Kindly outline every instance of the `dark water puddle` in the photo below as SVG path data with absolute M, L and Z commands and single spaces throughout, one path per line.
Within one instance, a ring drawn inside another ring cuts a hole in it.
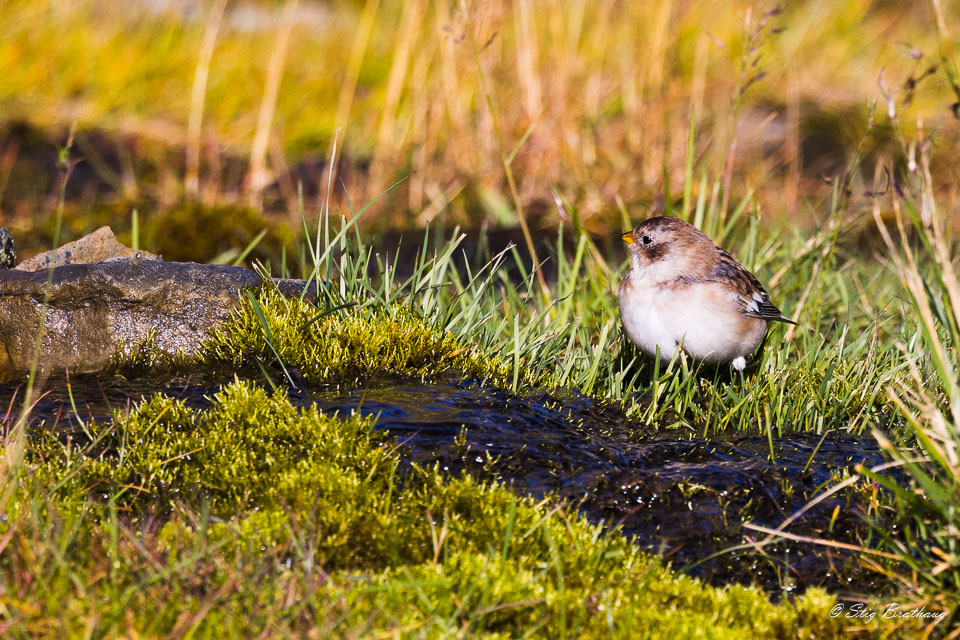
M 64 432 L 70 432 L 79 428 L 81 421 L 106 421 L 112 419 L 113 411 L 127 409 L 145 397 L 158 392 L 183 399 L 192 407 L 204 409 L 212 404 L 207 397 L 216 391 L 216 386 L 209 378 L 201 375 L 167 376 L 151 376 L 129 380 L 119 376 L 85 374 L 71 377 L 69 382 L 63 378 L 52 378 L 39 386 L 30 415 L 32 424 L 55 425 Z M 0 421 L 12 405 L 12 411 L 3 425 L 5 431 L 12 423 L 12 419 L 22 408 L 25 384 L 0 384 Z
M 626 416 L 618 407 L 573 394 L 562 398 L 544 394 L 521 396 L 465 383 L 433 384 L 387 384 L 354 391 L 314 388 L 293 403 L 317 405 L 327 412 L 378 414 L 378 425 L 402 441 L 408 463 L 439 466 L 452 474 L 468 472 L 480 478 L 512 483 L 519 492 L 535 496 L 552 494 L 576 504 L 589 519 L 617 525 L 641 545 L 664 556 L 670 563 L 714 584 L 734 582 L 759 585 L 775 598 L 818 585 L 841 593 L 876 593 L 885 586 L 853 560 L 848 552 L 787 540 L 766 546 L 763 553 L 742 550 L 713 555 L 765 535 L 743 528 L 744 521 L 773 529 L 860 463 L 873 467 L 885 460 L 874 442 L 836 433 L 825 436 L 802 433 L 773 439 L 773 460 L 766 435 L 729 435 L 707 439 L 647 428 Z M 195 408 L 207 408 L 216 383 L 190 376 L 129 381 L 116 377 L 83 376 L 72 379 L 73 398 L 81 417 L 106 419 L 112 408 L 123 408 L 147 393 L 158 391 L 180 398 Z M 867 529 L 860 514 L 865 510 L 871 490 L 849 489 L 820 504 L 788 527 L 791 534 L 858 544 Z M 48 393 L 35 406 L 32 423 L 41 421 L 69 432 L 76 424 L 64 380 L 47 382 Z M 0 410 L 4 412 L 15 387 L 0 385 Z
M 885 461 L 875 443 L 843 434 L 822 435 L 801 433 L 773 439 L 773 461 L 766 435 L 736 435 L 705 439 L 649 429 L 627 418 L 619 408 L 577 395 L 560 399 L 545 394 L 519 397 L 500 390 L 464 386 L 408 385 L 349 392 L 315 392 L 308 399 L 327 410 L 380 415 L 378 424 L 403 440 L 410 462 L 436 464 L 453 473 L 467 471 L 482 478 L 510 482 L 522 492 L 537 496 L 552 493 L 575 503 L 592 520 L 618 525 L 636 541 L 682 568 L 713 583 L 755 583 L 777 596 L 819 585 L 835 591 L 875 593 L 881 586 L 846 554 L 810 544 L 783 542 L 765 546 L 766 555 L 742 550 L 702 561 L 712 554 L 765 536 L 741 527 L 744 521 L 773 529 L 860 462 L 870 467 Z M 855 543 L 866 528 L 859 514 L 866 501 L 851 490 L 820 504 L 788 527 L 791 534 Z M 841 508 L 830 532 L 830 519 L 836 506 Z

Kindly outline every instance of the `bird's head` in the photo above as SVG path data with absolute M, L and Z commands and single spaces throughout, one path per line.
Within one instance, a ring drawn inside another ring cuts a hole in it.
M 637 270 L 643 270 L 653 268 L 662 273 L 659 279 L 665 279 L 675 272 L 679 274 L 699 272 L 706 266 L 706 261 L 714 259 L 716 248 L 712 240 L 692 225 L 677 218 L 661 216 L 646 220 L 621 236 L 628 245 L 633 268 Z

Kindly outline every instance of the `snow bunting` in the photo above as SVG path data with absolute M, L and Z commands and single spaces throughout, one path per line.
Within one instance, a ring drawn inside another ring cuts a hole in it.
M 756 277 L 693 225 L 673 217 L 653 217 L 621 236 L 629 245 L 631 267 L 622 279 L 619 290 L 619 306 L 622 323 L 629 339 L 646 355 L 656 357 L 658 348 L 661 360 L 670 361 L 679 346 L 693 357 L 709 363 L 730 363 L 736 371 L 743 371 L 747 358 L 763 340 L 768 320 L 795 324 L 774 305 Z

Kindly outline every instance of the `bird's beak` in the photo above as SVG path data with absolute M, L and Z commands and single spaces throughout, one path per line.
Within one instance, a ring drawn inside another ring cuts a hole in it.
M 633 244 L 635 241 L 632 230 L 621 235 L 622 240 L 628 244 Z

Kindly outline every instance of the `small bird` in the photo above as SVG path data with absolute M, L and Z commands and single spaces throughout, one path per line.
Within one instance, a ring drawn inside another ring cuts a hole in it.
M 730 363 L 736 371 L 743 372 L 747 358 L 763 340 L 768 320 L 795 324 L 774 305 L 756 277 L 694 226 L 677 218 L 661 216 L 648 219 L 621 237 L 629 245 L 631 268 L 622 279 L 619 290 L 619 306 L 622 323 L 629 339 L 646 355 L 664 360 L 669 361 L 679 347 L 694 358 L 715 364 Z

